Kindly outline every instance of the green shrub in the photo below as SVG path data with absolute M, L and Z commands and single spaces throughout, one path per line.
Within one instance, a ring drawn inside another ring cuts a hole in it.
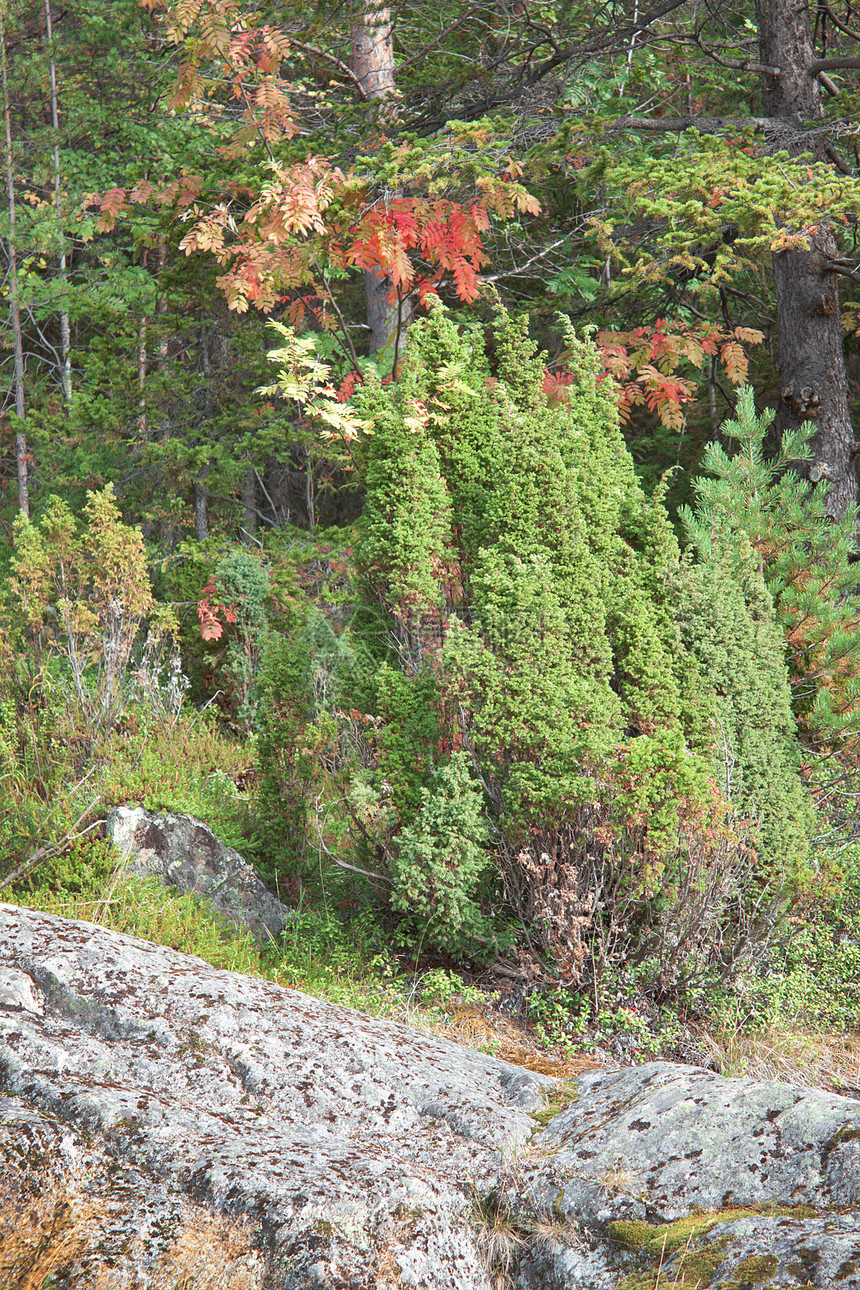
M 682 518 L 692 545 L 703 561 L 730 562 L 739 569 L 741 582 L 747 580 L 751 554 L 769 590 L 784 637 L 794 709 L 808 742 L 814 747 L 823 744 L 854 755 L 860 694 L 860 637 L 856 629 L 855 595 L 857 578 L 853 565 L 857 530 L 857 508 L 849 508 L 837 522 L 825 513 L 825 494 L 799 477 L 791 464 L 811 460 L 810 440 L 817 428 L 810 422 L 784 435 L 776 456 L 765 459 L 765 442 L 776 414 L 769 410 L 756 414 L 753 391 L 746 387 L 739 392 L 736 417 L 725 422 L 720 431 L 735 445 L 731 456 L 719 442 L 710 443 L 702 460 L 706 473 L 693 481 L 694 507 L 682 509 Z
M 308 872 L 326 856 L 388 907 L 412 942 L 449 953 L 480 952 L 515 915 L 522 927 L 521 952 L 575 987 L 608 984 L 625 963 L 659 999 L 726 978 L 767 943 L 754 920 L 802 874 L 811 824 L 772 603 L 752 564 L 702 552 L 699 566 L 683 561 L 660 497 L 645 498 L 619 428 L 614 394 L 593 348 L 569 335 L 567 402 L 546 396 L 544 363 L 523 328 L 498 309 L 490 351 L 479 326 L 460 327 L 436 305 L 427 320 L 414 324 L 397 384 L 365 383 L 347 420 L 364 431 L 352 447 L 367 499 L 354 544 L 361 599 L 348 628 L 314 641 L 302 617 L 271 654 L 260 742 L 265 800 L 301 841 L 294 863 Z M 315 702 L 309 677 L 319 667 L 333 701 Z M 726 777 L 727 748 L 740 770 Z
M 772 599 L 752 558 L 744 566 L 738 552 L 732 560 L 717 556 L 685 570 L 679 595 L 683 638 L 711 682 L 717 698 L 714 711 L 715 763 L 722 792 L 738 814 L 751 822 L 751 838 L 759 854 L 759 878 L 779 890 L 788 881 L 797 891 L 806 873 L 814 817 L 810 795 L 800 778 L 801 757 L 784 655 L 784 636 L 776 620 Z
M 392 883 L 391 905 L 414 924 L 418 943 L 426 936 L 427 942 L 453 953 L 492 935 L 491 921 L 482 912 L 475 895 L 490 861 L 486 824 L 482 815 L 482 797 L 463 752 L 457 752 L 433 774 L 430 787 L 422 790 L 420 807 L 414 822 L 399 832 L 391 865 Z
M 860 847 L 856 842 L 843 848 L 836 862 L 827 869 L 821 866 L 797 912 L 790 941 L 780 954 L 771 956 L 759 971 L 745 975 L 742 985 L 742 1002 L 746 1027 L 787 1027 L 798 1026 L 855 1032 L 860 1014 Z
M 423 916 L 428 943 L 448 950 L 470 928 L 486 936 L 488 916 L 499 920 L 501 891 L 551 968 L 577 983 L 662 939 L 661 989 L 679 988 L 692 960 L 697 972 L 731 899 L 715 900 L 716 889 L 736 872 L 731 831 L 711 824 L 722 815 L 710 783 L 713 695 L 676 623 L 679 555 L 665 511 L 642 494 L 620 432 L 612 392 L 600 379 L 596 352 L 569 337 L 573 381 L 565 407 L 543 394 L 544 365 L 523 331 L 500 311 L 496 320 L 493 370 L 478 330 L 461 330 L 438 308 L 427 323 L 414 326 L 398 387 L 365 390 L 358 410 L 373 427 L 359 453 L 368 498 L 356 546 L 367 606 L 353 627 L 383 658 L 368 715 L 382 725 L 365 745 L 364 780 L 385 793 L 397 817 L 389 838 L 378 839 L 377 863 L 392 879 L 391 905 L 405 917 Z M 477 868 L 476 841 L 466 848 L 462 818 L 439 793 L 443 770 L 465 754 L 481 791 L 494 875 Z M 689 879 L 671 877 L 692 869 L 701 890 L 692 902 Z M 691 926 L 687 911 L 696 909 L 705 924 Z M 415 527 L 419 496 L 427 524 Z M 447 877 L 440 888 L 438 868 L 443 856 Z
M 325 790 L 323 766 L 337 791 L 341 759 L 337 727 L 332 714 L 342 696 L 346 676 L 352 672 L 355 662 L 347 632 L 337 637 L 322 611 L 311 605 L 294 609 L 291 631 L 271 634 L 262 658 L 258 687 L 260 706 L 256 749 L 259 780 L 257 795 L 257 846 L 268 870 L 278 870 L 292 879 L 309 869 L 311 855 L 317 856 L 318 841 L 314 825 L 314 802 Z
M 139 690 L 151 699 L 159 693 L 152 671 L 160 667 L 163 642 L 175 624 L 171 611 L 154 604 L 141 533 L 123 524 L 110 486 L 99 493 L 88 493 L 80 527 L 62 499 L 52 497 L 39 524 L 20 514 L 15 521 L 7 648 L 13 657 L 13 672 L 28 697 L 43 687 L 67 693 L 66 707 L 87 740 L 111 729 Z M 150 627 L 145 646 L 140 635 L 146 622 Z M 134 647 L 140 641 L 144 650 L 135 658 Z M 182 699 L 180 686 L 174 707 L 177 711 Z
M 240 729 L 250 733 L 254 728 L 257 705 L 255 689 L 261 658 L 269 632 L 269 604 L 270 582 L 269 574 L 259 558 L 242 547 L 234 546 L 219 560 L 214 573 L 214 594 L 222 607 L 227 622 L 224 645 L 219 660 L 220 682 L 226 686 Z

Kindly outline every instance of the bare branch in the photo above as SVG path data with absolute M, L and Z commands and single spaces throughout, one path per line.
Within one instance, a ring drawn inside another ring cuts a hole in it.
M 720 117 L 685 115 L 686 116 L 656 118 L 627 116 L 619 118 L 607 127 L 612 132 L 628 130 L 635 131 L 664 132 L 682 132 L 689 129 L 695 129 L 702 133 L 722 133 L 727 131 L 749 129 L 760 131 L 771 129 L 786 129 L 787 122 L 768 117 Z M 804 133 L 789 126 L 793 133 Z
M 521 274 L 526 271 L 529 267 L 547 256 L 566 241 L 568 237 L 564 236 L 558 239 L 547 246 L 542 248 L 530 257 L 523 263 L 512 268 L 492 275 L 481 275 L 481 284 L 490 283 Z
M 837 18 L 827 0 L 818 0 L 819 6 L 827 14 L 834 26 L 855 41 L 860 42 L 860 34 L 855 32 Z
M 834 146 L 828 143 L 825 148 L 826 153 L 830 159 L 840 172 L 848 176 L 854 175 L 852 169 L 840 155 Z
M 810 77 L 816 77 L 822 72 L 844 69 L 860 69 L 860 58 L 842 57 L 836 57 L 816 60 L 808 66 L 807 71 Z
M 494 107 L 515 102 L 527 91 L 532 89 L 557 69 L 577 60 L 582 65 L 601 55 L 617 50 L 625 50 L 647 36 L 650 26 L 666 15 L 682 7 L 688 0 L 664 0 L 664 2 L 626 22 L 609 22 L 590 36 L 558 49 L 550 56 L 535 63 L 537 46 L 522 54 L 522 63 L 518 69 L 511 69 L 508 81 L 458 110 L 458 119 L 469 121 L 482 116 Z M 435 132 L 444 121 L 435 110 L 414 123 L 414 127 L 422 136 Z M 509 61 L 506 53 L 494 62 L 489 62 L 484 70 L 490 77 Z
M 845 262 L 829 259 L 825 261 L 826 266 L 829 271 L 849 278 L 856 282 L 860 283 L 860 271 L 851 267 Z
M 472 5 L 465 13 L 437 34 L 434 40 L 426 44 L 415 54 L 397 65 L 398 73 L 422 60 L 432 51 L 438 47 L 440 42 L 459 27 L 471 17 L 480 6 Z
M 707 57 L 724 67 L 732 69 L 766 74 L 777 77 L 781 74 L 779 68 L 767 65 L 751 60 L 742 60 L 725 58 L 718 54 L 715 49 L 705 44 L 698 31 L 694 39 L 697 46 Z
M 100 800 L 102 795 L 97 795 L 88 805 L 65 835 L 54 844 L 39 847 L 19 866 L 0 881 L 0 890 L 10 887 L 15 883 L 28 876 L 46 859 L 60 854 L 72 843 L 102 824 L 102 820 L 96 820 L 80 831 L 76 831 L 81 823 Z
M 360 366 L 358 357 L 346 323 L 325 274 L 320 274 L 329 300 L 338 318 L 355 372 L 360 372 Z
M 361 98 L 367 102 L 368 95 L 360 80 L 348 65 L 335 56 L 315 46 L 296 40 L 292 35 L 288 34 L 290 45 L 329 62 L 336 66 L 339 72 L 353 84 Z
M 378 882 L 383 882 L 393 885 L 393 879 L 384 873 L 374 872 L 351 864 L 334 854 L 325 843 L 322 822 L 320 817 L 321 801 L 321 794 L 315 798 L 315 827 L 317 835 L 317 840 L 321 849 L 329 859 L 342 868 Z

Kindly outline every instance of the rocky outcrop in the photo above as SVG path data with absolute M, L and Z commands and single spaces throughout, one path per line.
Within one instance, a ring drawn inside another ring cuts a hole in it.
M 785 1286 L 860 1287 L 860 1101 L 773 1082 L 725 1079 L 708 1071 L 665 1063 L 655 1063 L 614 1073 L 586 1073 L 576 1081 L 575 1097 L 530 1143 L 535 1163 L 525 1160 L 516 1195 L 526 1194 L 535 1212 L 637 1253 L 640 1264 L 659 1259 L 669 1283 L 685 1269 L 690 1285 L 732 1287 Z
M 293 913 L 272 894 L 254 870 L 237 851 L 224 845 L 204 823 L 190 816 L 154 812 L 139 806 L 119 806 L 110 811 L 105 826 L 107 835 L 122 854 L 126 873 L 139 877 L 153 877 L 179 891 L 210 902 L 217 912 L 237 927 L 247 929 L 260 945 L 278 938 Z
M 592 1072 L 566 1084 L 405 1027 L 378 1021 L 263 981 L 216 970 L 198 960 L 96 927 L 0 905 L 0 1284 L 11 1284 L 9 1261 L 41 1258 L 57 1285 L 106 1290 L 184 1285 L 212 1290 L 353 1290 L 401 1286 L 458 1290 L 653 1287 L 674 1282 L 688 1287 L 860 1286 L 860 1102 L 768 1083 L 726 1080 L 696 1068 L 657 1063 L 616 1073 Z

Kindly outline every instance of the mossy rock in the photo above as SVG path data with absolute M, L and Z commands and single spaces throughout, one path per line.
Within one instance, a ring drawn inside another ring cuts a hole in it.
M 743 1282 L 762 1282 L 773 1277 L 779 1266 L 778 1260 L 772 1255 L 754 1255 L 746 1258 L 739 1263 L 734 1270 L 737 1278 Z
M 643 1221 L 615 1221 L 608 1225 L 607 1232 L 611 1240 L 626 1249 L 641 1253 L 645 1256 L 668 1256 L 682 1247 L 695 1236 L 704 1234 L 720 1223 L 746 1218 L 759 1216 L 760 1211 L 747 1208 L 694 1213 L 668 1224 L 653 1224 Z
M 559 1114 L 579 1098 L 578 1090 L 575 1081 L 562 1081 L 557 1088 L 550 1093 L 545 1093 L 545 1105 L 541 1110 L 531 1113 L 531 1117 L 540 1128 L 545 1127 Z
M 708 1290 L 730 1244 L 731 1236 L 725 1235 L 711 1242 L 704 1249 L 688 1250 L 694 1238 L 702 1237 L 718 1225 L 748 1218 L 789 1216 L 798 1219 L 818 1218 L 818 1212 L 811 1206 L 785 1207 L 769 1206 L 757 1208 L 731 1209 L 709 1212 L 698 1212 L 672 1223 L 661 1225 L 638 1221 L 616 1221 L 608 1225 L 607 1233 L 615 1243 L 625 1249 L 639 1254 L 641 1263 L 647 1261 L 647 1269 L 631 1272 L 621 1283 L 618 1290 L 658 1290 L 662 1286 L 671 1286 L 681 1290 Z M 723 1283 L 723 1290 L 737 1290 L 750 1285 L 760 1286 L 776 1273 L 779 1262 L 772 1254 L 749 1255 L 738 1264 L 730 1281 Z M 676 1266 L 662 1270 L 664 1262 L 680 1251 L 684 1252 Z

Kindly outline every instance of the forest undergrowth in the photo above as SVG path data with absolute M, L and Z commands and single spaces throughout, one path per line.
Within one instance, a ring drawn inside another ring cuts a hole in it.
M 544 363 L 522 327 L 498 309 L 492 331 L 460 325 L 439 306 L 414 327 L 397 386 L 368 380 L 338 412 L 337 431 L 365 498 L 360 520 L 331 530 L 275 530 L 252 546 L 217 537 L 156 552 L 124 517 L 111 487 L 91 494 L 77 513 L 56 497 L 34 519 L 18 518 L 7 550 L 8 589 L 0 603 L 0 664 L 10 681 L 0 701 L 0 872 L 3 899 L 115 928 L 375 1014 L 418 1023 L 528 1065 L 564 1073 L 595 1064 L 672 1057 L 739 1073 L 855 1090 L 860 1084 L 860 844 L 856 829 L 859 653 L 851 566 L 854 514 L 834 524 L 818 495 L 785 467 L 808 454 L 809 427 L 785 437 L 779 453 L 764 454 L 769 422 L 746 389 L 689 491 L 694 501 L 673 524 L 662 487 L 646 495 L 620 432 L 615 397 L 589 344 L 567 335 L 570 383 L 548 389 Z M 122 875 L 102 829 L 108 810 L 123 801 L 195 815 L 249 859 L 296 914 L 280 941 L 260 949 L 193 900 Z M 286 330 L 279 356 L 292 397 L 324 407 L 326 372 L 302 361 Z

